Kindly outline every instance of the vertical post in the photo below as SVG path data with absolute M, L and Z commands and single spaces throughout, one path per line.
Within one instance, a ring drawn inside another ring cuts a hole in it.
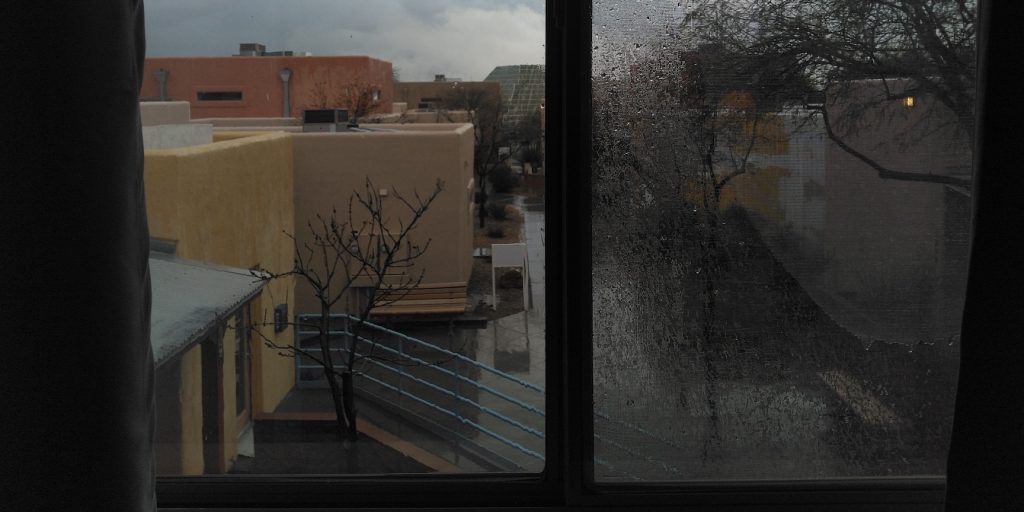
M 523 280 L 522 286 L 523 294 L 523 301 L 524 311 L 529 311 L 529 303 L 532 299 L 529 287 L 529 275 L 528 252 L 525 242 L 522 246 L 523 260 L 522 274 Z
M 453 410 L 456 414 L 460 424 L 457 428 L 461 435 L 463 430 L 462 425 L 462 417 L 459 396 L 460 398 L 459 357 L 454 357 L 454 367 L 453 371 L 454 375 L 454 392 L 455 398 L 453 406 Z
M 354 351 L 356 347 L 354 337 L 351 328 L 351 322 L 349 316 L 346 315 L 342 317 L 343 319 L 343 327 L 345 334 L 342 339 L 342 346 L 338 347 L 337 351 L 341 352 L 343 361 L 345 359 L 344 355 L 350 351 Z M 332 325 L 331 330 L 335 329 Z

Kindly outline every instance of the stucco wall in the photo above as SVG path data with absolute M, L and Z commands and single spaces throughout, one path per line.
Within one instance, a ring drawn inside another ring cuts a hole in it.
M 293 159 L 291 137 L 281 133 L 270 133 L 187 148 L 145 151 L 145 178 L 150 231 L 152 237 L 177 241 L 177 255 L 182 258 L 242 268 L 262 267 L 275 272 L 287 272 L 292 266 L 292 246 L 282 233 L 294 231 Z M 254 414 L 272 412 L 294 383 L 293 361 L 260 344 L 253 356 L 254 373 L 261 377 L 253 383 Z M 294 304 L 294 284 L 290 278 L 270 282 L 260 296 L 261 308 L 253 310 L 254 323 L 273 320 L 273 306 L 282 303 Z M 272 326 L 258 326 L 262 334 L 277 343 L 287 345 L 293 341 L 292 329 L 274 335 Z
M 421 130 L 405 126 L 395 132 L 352 133 L 294 133 L 296 226 L 300 244 L 312 239 L 306 222 L 316 219 L 317 213 L 329 215 L 333 208 L 347 213 L 348 200 L 353 190 L 364 190 L 364 181 L 369 176 L 377 189 L 386 189 L 393 195 L 396 190 L 410 197 L 415 191 L 423 194 L 431 192 L 437 179 L 444 180 L 444 190 L 421 221 L 412 237 L 414 243 L 423 244 L 430 238 L 429 250 L 407 272 L 417 276 L 421 268 L 425 271 L 423 283 L 467 282 L 471 271 L 472 233 L 471 223 L 473 148 L 472 125 L 433 125 Z M 319 312 L 316 302 L 304 284 L 297 284 L 297 312 Z M 398 200 L 390 196 L 385 202 L 386 214 L 396 216 L 403 210 Z
M 181 424 L 180 475 L 202 475 L 204 470 L 202 428 L 202 381 L 201 360 L 202 346 L 196 345 L 182 356 L 180 366 L 181 385 L 179 398 L 181 406 Z
M 825 155 L 825 206 L 824 253 L 831 259 L 826 278 L 834 289 L 867 313 L 874 323 L 867 335 L 910 343 L 921 339 L 946 338 L 958 332 L 966 270 L 965 247 L 950 249 L 949 240 L 965 237 L 966 233 L 950 230 L 947 221 L 947 190 L 945 185 L 880 178 L 876 171 L 830 142 Z M 874 105 L 853 129 L 835 126 L 845 142 L 888 168 L 908 172 L 968 176 L 971 161 L 966 138 L 955 133 L 952 114 L 935 99 L 917 96 L 914 107 L 906 107 L 898 99 Z M 869 81 L 848 92 L 852 97 L 869 101 L 880 92 Z M 831 99 L 828 105 L 832 118 L 839 119 L 847 103 Z
M 915 343 L 921 340 L 946 339 L 958 332 L 965 283 L 968 213 L 966 192 L 942 184 L 888 179 L 829 140 L 820 117 L 809 123 L 804 111 L 783 118 L 787 142 L 768 148 L 756 148 L 750 160 L 758 169 L 733 180 L 724 192 L 735 191 L 738 203 L 748 210 L 768 246 L 821 307 L 843 327 L 863 338 Z M 966 138 L 956 133 L 954 115 L 931 97 L 917 97 L 911 108 L 898 99 L 887 99 L 879 81 L 860 81 L 830 92 L 827 105 L 832 125 L 847 144 L 889 168 L 902 171 L 961 177 L 970 170 L 970 154 Z M 896 93 L 907 83 L 890 79 L 890 89 Z

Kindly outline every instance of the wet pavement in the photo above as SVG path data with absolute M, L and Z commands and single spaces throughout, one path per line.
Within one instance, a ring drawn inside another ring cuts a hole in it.
M 545 322 L 544 212 L 542 203 L 524 203 L 517 196 L 524 213 L 524 236 L 527 247 L 529 270 L 529 309 L 488 323 L 487 328 L 476 331 L 477 349 L 477 361 L 494 368 L 514 378 L 544 389 L 545 383 Z M 481 416 L 481 426 L 500 433 L 509 441 L 523 448 L 518 448 L 487 435 L 478 437 L 478 441 L 513 461 L 523 471 L 541 471 L 543 462 L 522 449 L 539 454 L 544 454 L 544 439 L 536 434 L 491 415 Z M 480 404 L 541 434 L 544 430 L 544 417 L 517 404 L 490 393 L 481 393 Z M 544 411 L 544 394 L 507 378 L 484 371 L 479 382 L 540 411 Z

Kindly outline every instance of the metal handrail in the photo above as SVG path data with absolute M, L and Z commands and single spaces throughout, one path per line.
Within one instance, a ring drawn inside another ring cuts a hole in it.
M 469 404 L 481 411 L 511 426 L 541 439 L 546 438 L 544 433 L 515 419 L 461 395 L 458 390 L 458 382 L 466 382 L 524 410 L 545 417 L 544 411 L 535 406 L 510 396 L 503 392 L 462 375 L 457 371 L 453 371 L 362 336 L 357 336 L 357 340 L 371 343 L 374 349 L 379 348 L 422 366 L 431 367 L 445 375 L 455 378 L 455 389 L 448 389 L 413 375 L 398 365 L 390 365 L 360 352 L 355 354 L 375 365 L 410 380 Z M 544 456 L 456 412 L 401 388 L 385 382 L 361 371 L 359 376 L 451 417 L 527 455 L 543 461 Z M 545 393 L 543 388 L 476 361 L 465 356 L 370 322 L 364 322 L 363 325 L 396 337 L 401 341 L 407 341 L 451 357 L 455 362 L 464 361 L 475 367 L 485 370 L 505 380 L 539 393 Z M 347 330 L 328 330 L 328 336 L 344 336 L 352 338 L 354 334 Z M 301 357 L 296 357 L 296 369 L 322 369 L 321 365 L 309 366 L 301 364 Z M 319 330 L 296 330 L 301 342 L 302 336 L 319 334 Z M 333 313 L 329 318 L 359 321 L 353 316 Z M 300 326 L 305 320 L 314 318 L 318 315 L 298 315 Z M 342 352 L 347 349 L 341 347 L 331 347 L 331 351 Z
M 543 455 L 536 452 L 502 436 L 479 424 L 454 412 L 423 399 L 373 377 L 364 374 L 363 377 L 384 387 L 392 390 L 400 394 L 455 418 L 464 424 L 466 424 L 526 454 L 543 461 L 545 460 Z
M 545 416 L 544 411 L 537 407 L 510 396 L 498 390 L 438 365 L 377 343 L 376 347 L 408 359 L 424 367 L 430 367 L 438 371 L 468 383 L 481 390 L 486 391 L 502 399 L 543 417 Z M 305 365 L 297 364 L 297 369 L 321 369 L 321 365 Z M 349 331 L 329 331 L 328 335 L 343 335 L 352 336 Z M 298 335 L 309 334 L 317 334 L 317 331 L 298 331 Z M 359 335 L 358 340 L 370 343 L 375 342 Z M 330 349 L 339 352 L 346 350 L 340 347 Z
M 449 436 L 456 438 L 455 442 L 459 444 L 471 445 L 476 452 L 476 456 L 481 456 L 496 467 L 506 470 L 511 469 L 515 471 L 525 471 L 525 467 L 488 447 L 482 445 L 463 435 L 457 431 L 414 411 L 403 408 L 402 414 L 416 419 L 427 424 L 432 428 L 444 432 Z M 391 403 L 382 395 L 364 388 L 357 391 L 361 396 L 371 398 L 382 403 L 387 403 L 392 407 L 400 407 Z
M 422 366 L 430 367 L 438 371 L 468 383 L 481 390 L 486 391 L 502 399 L 512 403 L 524 409 L 543 417 L 545 416 L 544 411 L 530 404 L 524 402 L 472 379 L 470 379 L 458 373 L 448 369 L 402 352 L 389 347 L 378 344 L 376 347 L 408 359 Z M 372 343 L 372 341 L 359 335 L 358 340 Z
M 402 333 L 368 321 L 364 321 L 363 325 L 368 326 L 382 332 L 393 335 L 403 339 L 437 351 L 464 361 L 472 365 L 532 390 L 543 394 L 545 392 L 544 388 L 532 383 L 528 382 L 467 357 L 459 353 L 447 350 L 437 346 L 409 336 Z M 331 314 L 328 318 L 335 319 L 344 319 L 358 322 L 359 318 L 346 314 Z M 329 334 L 335 333 L 340 334 L 348 334 L 347 332 L 341 331 L 329 331 Z M 299 315 L 298 319 L 312 317 L 317 315 Z M 302 332 L 308 333 L 311 331 L 303 331 Z
M 373 359 L 368 360 L 378 366 L 396 373 L 441 392 L 450 395 L 458 400 L 469 404 L 483 412 L 531 434 L 543 440 L 545 435 L 541 432 L 504 415 L 490 408 L 473 401 L 451 390 L 447 389 L 409 374 L 399 369 L 390 366 Z M 365 373 L 363 377 L 368 377 Z
M 595 441 L 601 441 L 629 454 L 633 459 L 642 459 L 649 463 L 661 466 L 662 469 L 678 475 L 684 474 L 680 469 L 665 462 L 657 459 L 649 455 L 643 455 L 618 442 L 606 437 L 594 434 Z M 603 465 L 614 471 L 616 469 L 606 462 Z M 635 478 L 635 476 L 626 472 L 626 473 Z
M 402 368 L 392 366 L 357 352 L 356 356 L 363 356 L 373 364 L 398 375 L 448 395 L 508 424 L 541 439 L 546 438 L 544 433 L 459 394 L 456 390 L 450 390 L 410 374 Z M 510 396 L 498 390 L 444 367 L 374 341 L 359 335 L 358 340 L 370 343 L 375 347 L 409 360 L 420 366 L 430 367 L 459 381 L 468 383 L 499 398 L 544 418 L 545 412 L 537 407 Z M 521 452 L 543 461 L 544 456 L 481 425 L 458 413 L 362 372 L 361 376 L 383 387 L 447 415 Z M 371 322 L 363 322 L 366 326 L 462 361 L 489 372 L 503 379 L 537 392 L 544 393 L 544 388 L 525 381 L 465 356 Z M 682 447 L 637 425 L 619 420 L 599 411 L 594 411 L 594 416 L 615 423 L 675 448 Z M 675 474 L 682 474 L 680 469 L 649 456 L 642 456 L 611 439 L 595 434 L 596 440 L 607 443 L 647 462 L 659 465 L 662 469 Z M 348 330 L 332 330 L 327 333 L 333 336 L 353 336 Z M 343 314 L 332 314 L 330 318 L 358 321 L 356 317 Z M 607 461 L 595 457 L 595 463 L 613 471 L 614 467 Z M 320 365 L 300 365 L 297 357 L 297 369 L 322 369 Z M 319 334 L 319 331 L 299 330 L 297 335 Z M 300 319 L 316 317 L 314 315 L 299 315 Z M 343 347 L 333 347 L 333 351 L 345 351 Z M 635 475 L 627 474 L 628 478 L 637 479 Z
M 683 450 L 685 449 L 674 442 L 647 430 L 640 426 L 633 423 L 614 418 L 605 413 L 595 410 L 594 412 L 594 416 L 610 422 L 615 423 L 651 438 L 675 449 Z

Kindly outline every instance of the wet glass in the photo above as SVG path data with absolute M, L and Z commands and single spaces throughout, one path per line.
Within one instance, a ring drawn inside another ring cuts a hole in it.
M 925 10 L 909 9 L 910 2 L 848 2 L 765 0 L 738 2 L 637 2 L 593 1 L 593 309 L 595 474 L 598 481 L 762 480 L 928 475 L 944 475 L 952 417 L 969 244 L 974 80 L 974 4 L 933 0 Z
M 545 468 L 544 159 L 544 2 L 535 0 L 500 3 L 320 1 L 207 1 L 151 0 L 146 2 L 147 54 L 141 94 L 147 205 L 152 244 L 153 342 L 156 365 L 156 464 L 158 476 L 217 474 L 376 474 L 500 472 L 535 473 Z

